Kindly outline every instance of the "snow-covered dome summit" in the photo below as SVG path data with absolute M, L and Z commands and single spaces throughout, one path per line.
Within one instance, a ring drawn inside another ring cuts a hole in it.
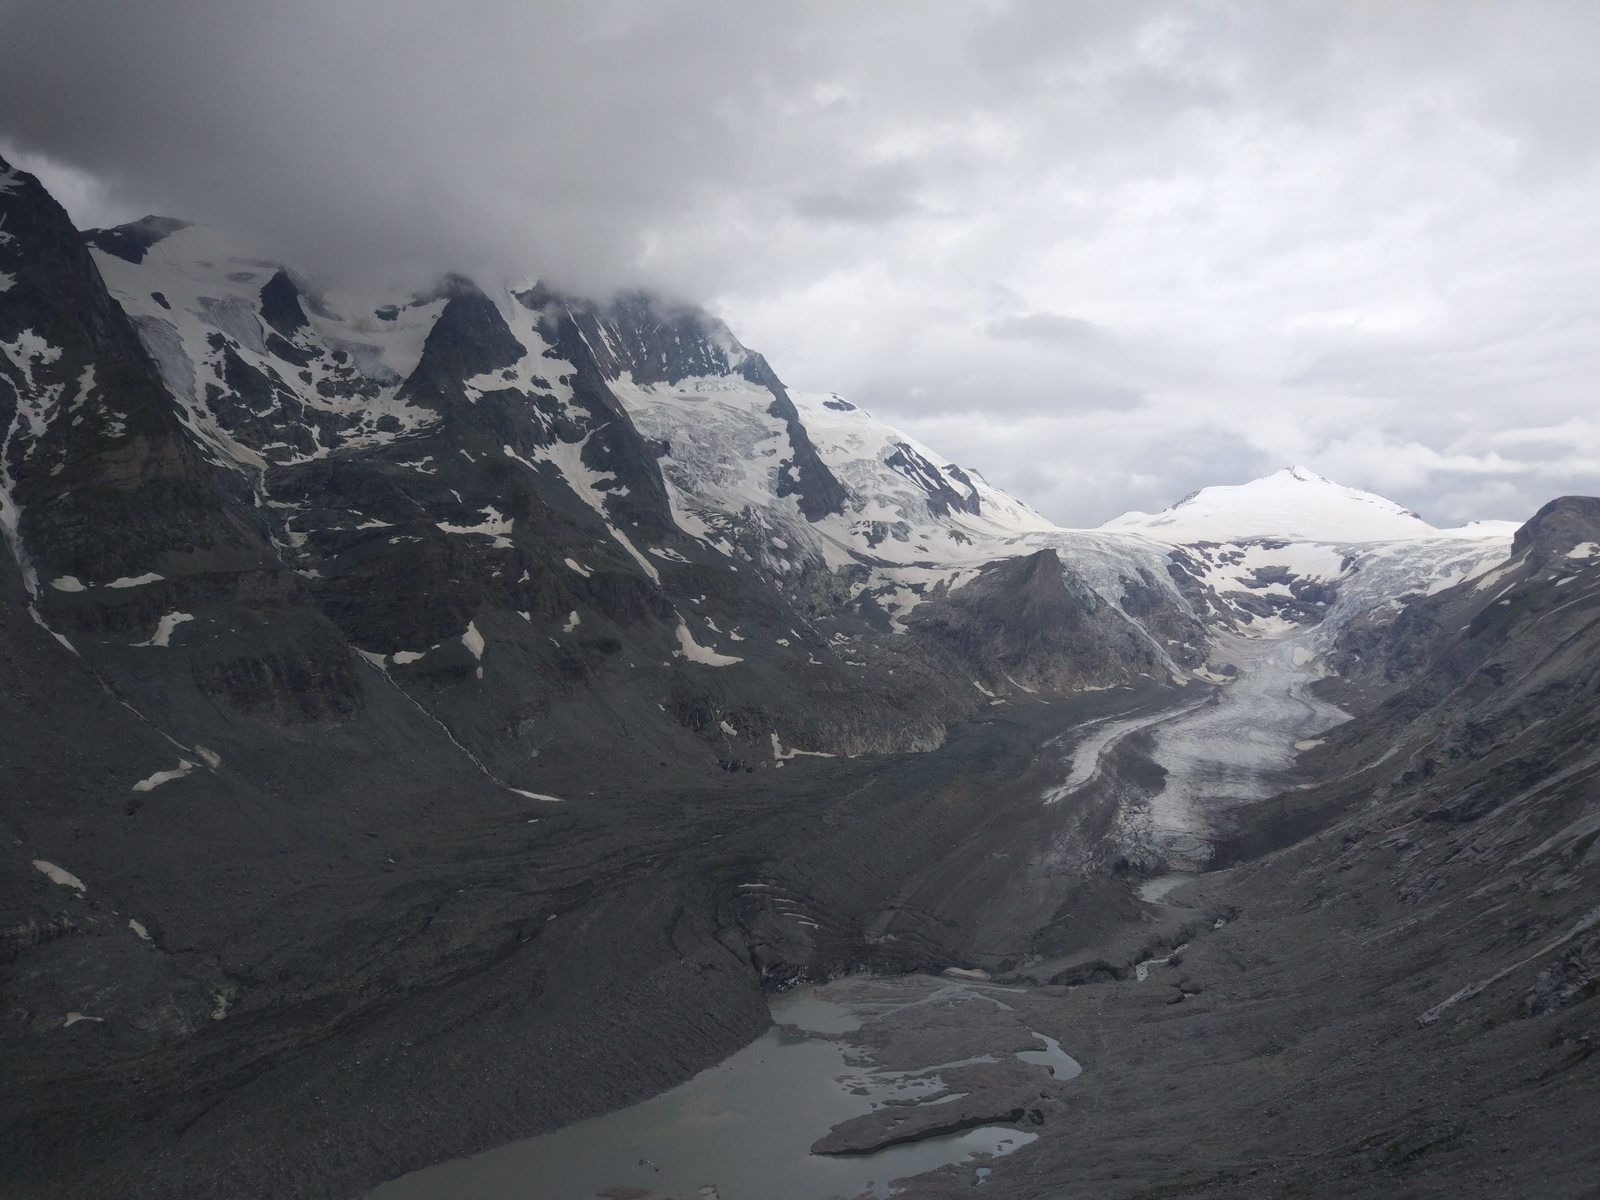
M 1277 537 L 1291 540 L 1348 543 L 1404 540 L 1451 535 L 1428 524 L 1417 514 L 1380 495 L 1341 485 L 1301 466 L 1291 466 L 1244 484 L 1205 487 L 1159 513 L 1128 512 L 1104 524 L 1102 530 L 1137 533 L 1172 544 L 1190 544 L 1201 541 L 1234 542 L 1255 537 Z

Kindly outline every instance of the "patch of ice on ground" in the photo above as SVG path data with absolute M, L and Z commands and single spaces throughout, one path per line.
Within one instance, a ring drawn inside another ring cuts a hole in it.
M 35 868 L 56 884 L 73 888 L 82 893 L 86 892 L 86 886 L 77 876 L 56 865 L 45 860 L 36 859 L 31 862 Z
M 143 586 L 156 582 L 163 581 L 164 576 L 154 572 L 147 572 L 138 576 L 128 577 L 121 577 L 107 584 L 108 588 L 121 589 Z
M 166 783 L 185 777 L 195 769 L 198 764 L 180 757 L 178 766 L 172 769 L 157 772 L 135 783 L 131 789 L 136 792 L 148 792 Z
M 460 535 L 475 535 L 491 537 L 493 548 L 508 549 L 513 545 L 509 537 L 514 527 L 514 519 L 508 518 L 498 510 L 491 506 L 478 511 L 484 516 L 484 520 L 476 525 L 467 526 L 455 525 L 449 522 L 436 522 L 436 527 L 447 534 Z
M 780 763 L 800 756 L 817 757 L 836 757 L 832 754 L 827 752 L 808 751 L 784 747 L 778 734 L 774 732 L 770 734 L 772 751 L 775 759 Z
M 539 793 L 508 786 L 508 790 L 526 798 L 542 802 L 561 803 L 565 802 L 562 798 L 551 795 Z
M 136 647 L 170 647 L 171 636 L 178 625 L 194 620 L 193 614 L 176 612 L 164 615 L 160 619 L 157 629 L 150 639 L 131 644 Z
M 674 656 L 684 658 L 690 661 L 713 667 L 726 667 L 744 661 L 740 657 L 724 655 L 712 649 L 700 646 L 695 640 L 685 621 L 680 617 L 676 632 L 679 649 L 673 652 Z

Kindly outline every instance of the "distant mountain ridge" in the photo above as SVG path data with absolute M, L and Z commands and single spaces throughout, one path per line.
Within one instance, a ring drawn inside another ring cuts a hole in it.
M 1270 537 L 1337 543 L 1356 543 L 1440 537 L 1508 537 L 1515 532 L 1518 522 L 1479 521 L 1454 529 L 1436 529 L 1416 514 L 1376 494 L 1341 485 L 1302 466 L 1291 466 L 1243 484 L 1211 486 L 1198 490 L 1158 514 L 1130 511 L 1101 525 L 1102 530 L 1136 532 L 1174 544 Z

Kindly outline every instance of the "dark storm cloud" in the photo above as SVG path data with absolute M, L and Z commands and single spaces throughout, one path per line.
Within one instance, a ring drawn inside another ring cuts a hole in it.
M 410 262 L 433 268 L 514 262 L 606 282 L 628 273 L 653 222 L 693 206 L 717 159 L 734 160 L 740 112 L 755 105 L 765 85 L 757 72 L 729 71 L 721 58 L 754 59 L 759 46 L 749 22 L 725 22 L 714 43 L 669 5 L 487 6 L 461 11 L 416 2 L 373 5 L 277 2 L 270 4 L 21 5 L 6 17 L 0 99 L 14 143 L 99 175 L 117 192 L 264 237 L 315 267 L 364 268 Z
M 1139 3 L 979 0 L 777 5 L 685 0 L 598 0 L 570 5 L 319 2 L 98 4 L 41 0 L 0 6 L 0 150 L 41 173 L 83 224 L 161 212 L 228 227 L 314 275 L 414 277 L 446 269 L 549 277 L 592 290 L 642 283 L 713 304 L 796 385 L 846 392 L 1067 521 L 1085 522 L 1292 461 L 1383 490 L 1437 520 L 1526 513 L 1551 488 L 1600 491 L 1590 382 L 1600 370 L 1600 141 L 1599 4 L 1465 0 Z

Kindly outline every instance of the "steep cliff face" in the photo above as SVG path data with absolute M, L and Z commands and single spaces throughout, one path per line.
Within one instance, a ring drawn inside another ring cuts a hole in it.
M 361 700 L 341 637 L 316 608 L 301 580 L 280 561 L 246 483 L 193 438 L 124 312 L 113 302 L 66 215 L 32 178 L 13 172 L 0 198 L 6 231 L 7 274 L 15 280 L 0 296 L 5 355 L 0 360 L 0 419 L 6 420 L 4 486 L 9 542 L 31 596 L 31 610 L 84 665 L 157 717 L 165 702 L 155 695 L 170 686 L 194 688 L 205 699 L 286 721 L 341 721 L 359 709 Z M 167 654 L 181 625 L 182 652 Z

